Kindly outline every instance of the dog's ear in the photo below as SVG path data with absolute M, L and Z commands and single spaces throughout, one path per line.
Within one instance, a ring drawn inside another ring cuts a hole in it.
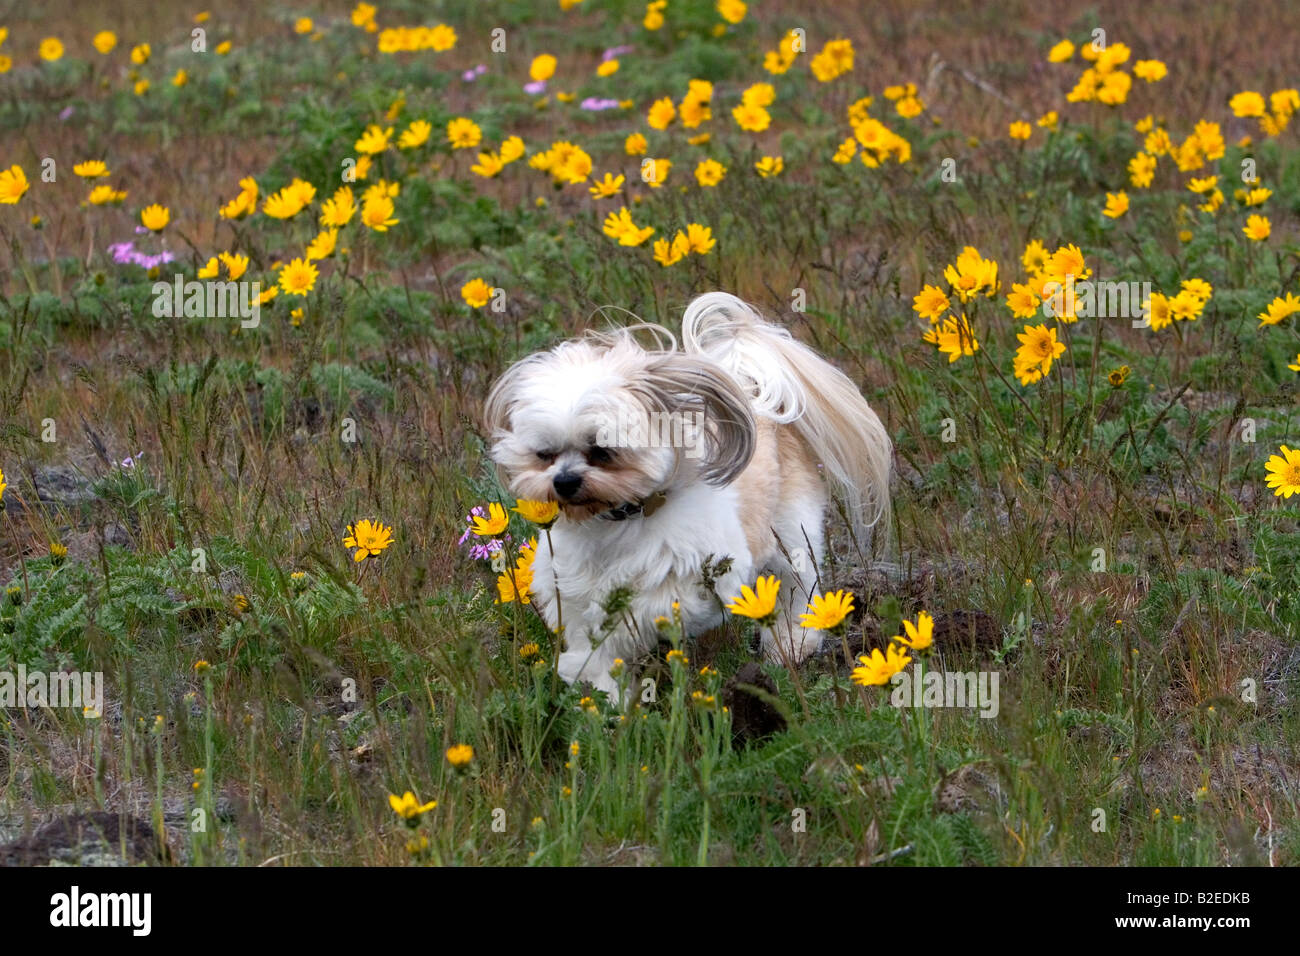
M 495 441 L 509 431 L 511 414 L 520 400 L 519 387 L 528 374 L 536 369 L 544 356 L 540 354 L 533 354 L 517 361 L 506 370 L 493 384 L 483 406 L 483 422 L 489 441 Z
M 735 479 L 749 463 L 754 453 L 756 441 L 756 425 L 748 399 L 732 379 L 712 362 L 678 352 L 668 352 L 655 357 L 648 364 L 645 376 L 638 379 L 633 386 L 649 409 L 684 416 L 702 412 L 704 426 L 699 437 L 703 444 L 702 477 L 711 484 L 724 485 Z

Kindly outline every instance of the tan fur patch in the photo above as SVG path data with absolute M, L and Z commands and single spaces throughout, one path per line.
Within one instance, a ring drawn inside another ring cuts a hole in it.
M 751 554 L 757 557 L 768 554 L 775 548 L 775 537 L 772 529 L 779 509 L 784 501 L 814 495 L 821 480 L 809 450 L 793 428 L 760 418 L 757 422 L 756 450 L 751 462 L 736 480 L 742 527 Z M 802 546 L 797 543 L 783 542 L 787 548 Z

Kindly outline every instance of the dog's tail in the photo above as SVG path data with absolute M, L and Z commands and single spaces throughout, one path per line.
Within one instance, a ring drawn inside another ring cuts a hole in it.
M 833 490 L 842 498 L 855 525 L 873 528 L 880 541 L 889 519 L 889 483 L 891 468 L 891 441 L 882 423 L 850 379 L 807 346 L 794 339 L 786 329 L 768 323 L 749 305 L 729 293 L 715 292 L 700 295 L 689 304 L 683 318 L 682 342 L 685 352 L 703 355 L 727 370 L 751 398 L 755 414 L 793 426 L 820 462 Z

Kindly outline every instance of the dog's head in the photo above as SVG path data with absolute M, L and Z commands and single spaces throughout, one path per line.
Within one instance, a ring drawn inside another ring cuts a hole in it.
M 680 352 L 666 330 L 650 327 L 672 344 L 650 350 L 637 342 L 632 330 L 588 336 L 524 358 L 508 369 L 494 385 L 485 404 L 486 425 L 491 437 L 491 452 L 504 485 L 519 498 L 558 501 L 566 516 L 577 521 L 694 482 L 729 483 L 747 466 L 754 452 L 755 422 L 746 397 L 726 373 L 705 359 Z

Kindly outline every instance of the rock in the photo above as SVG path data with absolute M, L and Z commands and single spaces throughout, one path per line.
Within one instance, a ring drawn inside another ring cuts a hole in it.
M 38 500 L 44 503 L 75 507 L 89 504 L 98 499 L 91 481 L 70 466 L 50 466 L 37 469 L 34 474 L 34 483 Z
M 747 662 L 726 683 L 722 690 L 723 703 L 732 714 L 733 738 L 736 743 L 762 739 L 787 729 L 785 718 L 775 706 L 749 688 L 756 688 L 774 697 L 778 696 L 776 684 L 755 662 Z
M 0 846 L 0 866 L 43 866 L 66 865 L 115 866 L 170 863 L 172 859 L 170 849 L 158 836 L 150 825 L 139 818 L 98 811 L 60 817 L 44 825 L 30 835 Z
M 966 764 L 949 774 L 945 774 L 935 786 L 934 791 L 935 808 L 942 813 L 958 813 L 975 811 L 994 812 L 1001 806 L 1003 795 L 995 773 L 989 764 Z
M 134 550 L 134 544 L 129 530 L 121 524 L 111 523 L 104 526 L 104 539 L 106 544 L 121 547 L 128 550 Z

